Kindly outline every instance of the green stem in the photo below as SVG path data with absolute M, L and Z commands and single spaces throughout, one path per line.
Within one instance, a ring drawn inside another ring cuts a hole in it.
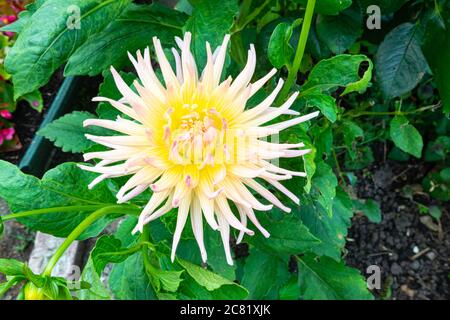
M 3 221 L 6 221 L 19 218 L 30 216 L 50 213 L 59 212 L 83 211 L 87 211 L 99 209 L 105 206 L 106 205 L 86 205 L 84 206 L 74 206 L 56 207 L 39 209 L 28 211 L 27 211 L 5 215 L 1 217 Z
M 299 40 L 296 50 L 295 56 L 292 65 L 288 70 L 288 76 L 286 81 L 277 99 L 277 104 L 281 104 L 285 99 L 296 80 L 298 71 L 299 71 L 305 50 L 312 21 L 316 0 L 308 0 L 305 13 Z
M 236 20 L 234 28 L 235 27 L 242 25 L 248 14 L 251 7 L 252 1 L 253 0 L 243 0 L 240 8 L 240 12 L 238 17 Z
M 64 253 L 71 244 L 93 223 L 102 217 L 112 213 L 123 213 L 125 214 L 130 213 L 130 210 L 136 210 L 131 208 L 123 206 L 108 206 L 99 209 L 95 211 L 81 222 L 69 235 L 60 246 L 52 257 L 47 264 L 45 269 L 43 275 L 47 276 L 51 276 L 52 271 L 54 267 Z
M 392 115 L 396 116 L 409 115 L 415 114 L 423 112 L 430 110 L 433 110 L 438 108 L 442 105 L 438 104 L 435 104 L 437 105 L 432 105 L 424 107 L 422 107 L 412 111 L 407 111 L 401 112 L 403 111 L 382 112 L 378 112 L 364 111 L 353 113 L 353 115 L 350 111 L 347 115 L 353 118 L 359 117 L 362 116 L 387 116 Z
M 237 33 L 241 31 L 252 21 L 259 15 L 262 11 L 272 0 L 265 0 L 262 5 L 255 9 L 249 14 L 248 14 L 251 4 L 251 0 L 244 0 L 241 11 L 241 13 L 236 23 L 231 30 L 231 34 L 232 36 Z
M 147 268 L 152 265 L 151 264 L 149 256 L 148 251 L 151 246 L 149 245 L 150 243 L 149 241 L 151 236 L 150 235 L 150 231 L 147 225 L 143 227 L 143 232 L 140 239 L 142 247 L 142 251 L 141 252 L 142 254 L 145 267 Z
M 244 47 L 243 41 L 240 33 L 239 33 L 232 35 L 231 41 L 232 45 L 231 46 L 231 54 L 234 60 L 240 65 L 244 65 L 246 60 L 246 51 Z
M 107 252 L 98 254 L 97 257 L 106 256 L 113 256 L 130 255 L 140 250 L 145 245 L 151 246 L 151 243 L 147 242 L 141 242 L 143 243 L 139 243 L 125 250 L 116 252 Z
M 339 177 L 343 186 L 345 186 L 345 181 L 344 176 L 341 169 L 337 155 L 334 148 L 332 150 L 332 154 L 336 165 L 336 169 Z

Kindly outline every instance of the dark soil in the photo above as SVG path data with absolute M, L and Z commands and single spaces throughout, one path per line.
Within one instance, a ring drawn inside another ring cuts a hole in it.
M 450 210 L 449 204 L 441 205 L 443 213 L 439 222 L 419 212 L 418 203 L 428 206 L 434 202 L 421 192 L 421 181 L 430 168 L 420 163 L 411 163 L 403 164 L 396 162 L 381 162 L 358 173 L 358 184 L 356 188 L 358 197 L 364 199 L 372 198 L 380 203 L 383 216 L 383 221 L 379 224 L 370 223 L 366 217 L 357 214 L 353 220 L 353 225 L 349 231 L 346 260 L 348 264 L 359 269 L 363 275 L 368 276 L 366 272 L 368 266 L 375 265 L 381 267 L 382 275 L 382 290 L 375 290 L 374 294 L 380 299 L 423 300 L 450 299 L 449 287 L 450 219 L 449 214 Z M 408 198 L 403 191 L 404 186 L 412 186 L 415 195 Z
M 63 75 L 61 70 L 56 72 L 47 85 L 40 89 L 44 103 L 44 108 L 40 113 L 30 107 L 28 103 L 22 101 L 18 103 L 17 108 L 13 115 L 13 121 L 15 124 L 15 128 L 21 143 L 23 147 L 19 151 L 0 153 L 0 159 L 16 164 L 18 164 L 28 148 L 34 137 L 36 132 L 38 129 L 46 114 L 48 109 L 53 101 L 63 80 Z

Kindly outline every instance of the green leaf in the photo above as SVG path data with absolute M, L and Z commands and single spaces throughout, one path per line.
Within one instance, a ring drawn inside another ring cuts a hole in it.
M 134 55 L 137 50 L 142 50 L 151 45 L 152 41 L 152 37 L 157 36 L 161 41 L 163 45 L 169 46 L 173 46 L 175 36 L 181 36 L 182 27 L 187 19 L 186 15 L 178 11 L 166 7 L 157 3 L 149 5 L 140 5 L 132 4 L 117 18 L 103 30 L 88 39 L 85 43 L 80 46 L 70 58 L 64 70 L 65 75 L 96 75 L 107 69 L 113 64 L 117 69 L 129 63 L 127 53 L 128 52 Z
M 121 221 L 117 230 L 114 236 L 121 241 L 122 245 L 126 247 L 128 247 L 134 244 L 138 241 L 139 237 L 137 234 L 132 234 L 132 231 L 135 227 L 138 221 L 137 217 L 133 215 L 128 215 Z
M 177 259 L 177 261 L 186 271 L 189 276 L 182 283 L 180 291 L 194 299 L 245 299 L 248 295 L 248 291 L 243 287 L 208 270 L 182 259 Z
M 20 276 L 25 274 L 26 265 L 22 262 L 14 259 L 1 259 L 0 257 L 0 273 L 4 274 L 6 276 Z
M 178 262 L 195 281 L 199 284 L 207 289 L 207 290 L 212 291 L 219 288 L 224 285 L 234 284 L 233 282 L 218 275 L 206 269 L 191 263 L 185 260 L 181 259 L 177 259 Z
M 99 275 L 95 270 L 93 262 L 90 257 L 84 268 L 81 276 L 81 280 L 89 283 L 92 286 L 88 289 L 82 290 L 77 295 L 80 300 L 111 300 L 110 292 L 106 289 L 101 280 Z
M 385 99 L 390 99 L 401 96 L 415 88 L 428 69 L 427 63 L 421 49 L 418 37 L 419 27 L 410 23 L 404 23 L 392 30 L 386 37 L 379 47 L 376 57 L 376 70 L 377 78 Z
M 338 16 L 323 15 L 319 15 L 317 19 L 316 26 L 317 35 L 320 40 L 323 41 L 334 54 L 339 54 L 343 53 L 349 49 L 362 34 L 362 16 L 359 8 L 353 7 L 341 12 Z
M 305 95 L 313 93 L 330 93 L 336 90 L 340 87 L 344 87 L 346 88 L 342 95 L 343 95 L 353 92 L 364 92 L 369 85 L 372 75 L 373 64 L 370 59 L 363 55 L 352 55 L 342 54 L 329 59 L 325 59 L 319 62 L 310 73 L 308 80 L 301 89 L 301 95 Z M 369 65 L 362 76 L 359 75 L 360 68 L 363 63 Z M 333 69 L 333 73 L 329 71 Z
M 417 158 L 421 157 L 423 146 L 423 140 L 421 135 L 415 127 L 409 123 L 408 119 L 403 116 L 395 116 L 390 123 L 390 135 L 393 141 L 397 147 L 403 151 L 412 155 Z
M 370 146 L 363 146 L 355 149 L 354 156 L 352 157 L 350 152 L 349 152 L 345 154 L 345 167 L 347 170 L 351 170 L 355 171 L 360 170 L 366 168 L 375 161 L 374 157 L 373 152 Z
M 331 156 L 331 152 L 333 144 L 334 139 L 332 126 L 331 126 L 326 123 L 324 126 L 314 126 L 311 130 L 311 135 L 315 137 L 314 143 L 317 149 L 317 153 L 318 157 L 322 158 Z
M 122 242 L 118 239 L 113 236 L 104 235 L 98 239 L 94 248 L 91 253 L 91 258 L 96 272 L 99 276 L 103 270 L 108 263 L 120 263 L 124 261 L 131 255 L 138 250 L 131 250 L 128 248 L 122 248 Z
M 450 66 L 448 62 L 450 59 L 450 23 L 447 18 L 447 23 L 434 20 L 429 22 L 426 26 L 424 38 L 425 40 L 423 46 L 424 53 L 432 71 L 442 99 L 446 116 L 450 117 L 450 90 L 448 90 L 448 85 L 450 82 Z M 443 15 L 450 15 L 450 9 L 447 4 L 446 12 L 441 12 L 444 10 L 444 6 L 440 7 L 436 1 L 436 6 L 435 13 L 441 20 Z
M 405 3 L 409 1 L 410 0 L 394 0 L 396 1 L 388 0 L 358 0 L 362 9 L 366 12 L 366 8 L 372 5 L 376 5 L 380 7 L 381 13 L 382 15 L 386 15 L 396 11 L 402 7 Z
M 204 287 L 199 284 L 190 276 L 187 274 L 185 280 L 181 283 L 179 291 L 179 295 L 180 299 L 195 300 L 241 300 L 245 299 L 248 295 L 248 291 L 242 287 L 238 285 L 224 285 L 217 289 L 212 291 L 209 291 Z
M 55 146 L 60 147 L 65 152 L 80 153 L 85 151 L 96 144 L 85 137 L 85 134 L 102 135 L 100 134 L 106 130 L 94 126 L 84 127 L 83 122 L 88 119 L 95 119 L 96 116 L 86 111 L 75 111 L 55 120 L 38 131 L 37 134 L 46 138 L 53 142 Z
M 352 0 L 317 0 L 315 8 L 315 12 L 325 15 L 335 15 L 351 6 L 352 2 Z M 307 0 L 294 0 L 299 3 L 300 3 L 305 6 L 306 6 Z
M 391 150 L 388 155 L 388 158 L 397 161 L 402 162 L 406 162 L 410 160 L 410 155 L 404 152 L 395 146 L 391 149 Z
M 196 58 L 197 65 L 200 67 L 206 63 L 206 49 L 205 42 L 209 42 L 213 51 L 222 43 L 224 36 L 228 33 L 234 22 L 234 18 L 237 14 L 239 10 L 237 0 L 222 0 L 218 8 L 218 3 L 208 0 L 189 0 L 193 7 L 193 11 L 185 26 L 185 30 L 192 32 L 193 36 L 192 50 Z
M 244 267 L 244 275 L 241 282 L 242 286 L 248 289 L 250 293 L 248 299 L 254 300 L 267 299 L 279 299 L 279 289 L 288 281 L 289 277 L 288 264 L 277 257 L 268 254 L 255 248 L 251 248 L 249 257 L 246 259 Z
M 99 88 L 99 96 L 109 98 L 114 100 L 118 100 L 122 98 L 122 96 L 118 89 L 116 85 L 113 76 L 109 70 L 103 73 L 104 79 L 102 83 Z M 107 102 L 100 102 L 97 107 L 96 112 L 101 119 L 116 120 L 117 116 L 121 115 L 122 117 L 126 117 L 122 113 Z M 132 84 L 137 78 L 135 74 L 131 73 L 127 73 L 120 71 L 120 74 L 125 83 L 133 88 Z
M 280 289 L 280 300 L 298 300 L 298 299 L 300 295 L 300 288 L 298 282 L 298 281 L 295 276 L 292 276 L 290 280 Z
M 369 220 L 370 221 L 374 223 L 380 223 L 382 219 L 380 206 L 377 202 L 371 199 L 367 199 L 369 200 L 355 200 L 354 202 L 355 210 L 360 212 L 364 214 Z
M 101 206 L 116 205 L 116 200 L 109 190 L 105 183 L 101 183 L 91 190 L 86 187 L 97 175 L 80 169 L 73 163 L 65 163 L 47 172 L 41 180 L 33 176 L 22 173 L 16 166 L 4 161 L 0 161 L 0 195 L 8 204 L 12 212 L 20 212 L 55 207 L 96 205 Z M 33 230 L 44 232 L 59 237 L 67 237 L 72 230 L 93 211 L 57 212 L 18 218 L 21 223 Z M 103 217 L 89 227 L 78 239 L 84 239 L 95 236 L 111 221 L 111 217 Z
M 184 270 L 180 271 L 175 271 L 163 270 L 155 268 L 148 269 L 147 267 L 147 272 L 150 277 L 153 284 L 156 285 L 156 290 L 158 294 L 161 288 L 166 291 L 172 292 L 176 292 L 179 288 L 180 284 L 183 280 L 181 276 L 184 272 Z
M 331 217 L 317 200 L 315 201 L 304 199 L 304 203 L 296 212 L 297 215 L 313 235 L 321 241 L 318 246 L 312 247 L 311 251 L 319 255 L 325 255 L 330 257 L 337 261 L 340 261 L 342 249 L 345 247 L 347 231 L 351 224 L 351 219 L 353 215 L 352 207 L 352 203 L 349 197 L 345 192 L 338 188 L 333 203 L 333 209 Z
M 109 278 L 109 286 L 115 297 L 115 298 L 123 300 L 152 300 L 156 299 L 156 292 L 154 291 L 151 279 L 144 265 L 143 256 L 140 251 L 130 256 L 124 261 L 118 264 L 114 264 Z M 135 226 L 137 222 L 137 218 L 134 216 L 129 216 L 121 222 L 115 234 L 116 238 L 121 241 L 122 245 L 127 247 L 137 243 L 139 237 L 132 234 L 132 230 Z
M 297 127 L 285 130 L 282 134 L 280 141 L 286 141 L 286 143 L 298 143 L 298 141 L 302 141 L 305 145 L 305 148 L 309 149 L 312 151 L 302 157 L 303 163 L 303 169 L 307 175 L 306 180 L 302 179 L 304 185 L 303 188 L 307 194 L 311 189 L 311 181 L 314 174 L 316 170 L 316 162 L 315 164 L 316 151 L 317 151 L 308 134 L 305 127 L 297 126 Z M 299 171 L 298 161 L 289 162 L 290 166 L 286 167 L 286 169 L 291 169 L 295 171 Z M 292 182 L 297 181 L 297 179 L 293 179 Z M 295 188 L 298 186 L 296 184 Z
M 4 225 L 1 215 L 0 217 L 0 239 L 2 238 L 4 231 Z
M 352 159 L 356 159 L 356 148 L 358 140 L 358 138 L 360 138 L 364 137 L 364 132 L 362 128 L 358 126 L 355 122 L 348 120 L 344 120 L 341 125 L 340 127 L 340 131 L 342 132 L 344 142 L 348 150 L 349 154 Z
M 423 180 L 422 184 L 426 192 L 430 194 L 434 198 L 446 202 L 450 201 L 450 168 L 447 167 L 440 171 L 431 171 Z
M 134 254 L 126 259 L 124 262 L 114 265 L 109 278 L 109 285 L 116 298 L 122 300 L 152 300 L 156 299 L 156 296 L 144 267 L 142 255 L 140 254 Z
M 14 286 L 20 281 L 24 279 L 20 277 L 13 277 L 8 280 L 8 281 L 1 283 L 0 284 L 0 298 L 1 298 Z
M 331 215 L 332 213 L 332 206 L 334 198 L 336 195 L 336 189 L 338 182 L 336 177 L 331 167 L 324 162 L 319 162 L 317 165 L 317 169 L 312 181 L 313 188 L 311 194 L 314 199 L 321 204 L 326 211 Z
M 161 293 L 157 293 L 157 298 L 160 300 L 177 300 L 177 296 L 175 294 L 167 293 L 163 293 L 159 292 Z
M 0 90 L 0 100 L 2 105 L 2 109 L 5 109 L 11 112 L 14 112 L 16 108 L 16 102 L 14 99 L 13 87 L 10 83 L 5 81 L 6 80 L 0 80 L 0 88 L 3 90 Z
M 53 72 L 68 59 L 72 52 L 84 42 L 91 35 L 101 30 L 115 18 L 125 7 L 131 1 L 127 0 L 73 0 L 70 4 L 59 0 L 47 0 L 30 18 L 29 22 L 25 24 L 16 42 L 5 59 L 5 65 L 9 73 L 13 75 L 16 99 L 37 89 L 48 82 Z M 80 8 L 80 28 L 69 23 L 74 17 L 70 6 L 76 6 Z
M 314 107 L 318 108 L 321 112 L 329 121 L 333 123 L 337 121 L 338 108 L 335 99 L 328 95 L 311 93 L 313 94 L 307 94 L 301 97 L 299 103 L 305 103 L 306 107 Z
M 34 91 L 27 94 L 26 94 L 20 98 L 20 100 L 24 100 L 34 109 L 39 112 L 42 112 L 44 105 L 42 96 L 39 90 L 34 90 Z
M 331 259 L 326 257 L 317 258 L 309 254 L 298 258 L 299 282 L 302 298 L 306 300 L 372 300 L 373 297 L 367 288 L 366 282 L 357 270 L 346 266 L 342 263 L 338 263 Z
M 286 22 L 282 22 L 276 26 L 270 38 L 268 48 L 268 57 L 270 61 L 275 68 L 280 68 L 284 66 L 290 65 L 294 51 L 293 47 L 291 46 L 289 42 L 292 35 L 293 28 L 290 24 Z
M 227 279 L 231 280 L 235 280 L 235 271 L 236 267 L 235 265 L 231 266 L 224 262 L 224 251 L 220 233 L 209 228 L 205 228 L 204 233 L 204 239 L 205 245 L 208 255 L 208 264 L 214 272 L 222 276 Z
M 260 249 L 272 254 L 285 258 L 290 255 L 305 252 L 318 245 L 320 242 L 296 216 L 290 215 L 285 216 L 280 220 L 271 219 L 263 213 L 258 216 L 258 219 L 263 227 L 270 233 L 270 237 L 266 238 L 258 232 L 252 237 L 247 240 L 247 241 Z
M 433 206 L 429 206 L 429 214 L 434 218 L 437 220 L 439 220 L 442 216 L 442 212 L 440 208 L 438 206 L 432 205 Z
M 425 154 L 425 160 L 430 162 L 434 161 L 438 161 L 445 160 L 448 156 L 450 153 L 450 137 L 446 136 L 441 136 L 436 139 L 436 140 L 429 143 L 426 149 Z

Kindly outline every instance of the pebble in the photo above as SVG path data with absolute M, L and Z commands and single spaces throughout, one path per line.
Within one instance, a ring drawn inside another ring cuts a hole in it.
M 426 255 L 427 258 L 432 261 L 436 258 L 436 253 L 433 251 L 429 251 Z
M 403 272 L 402 268 L 398 263 L 394 262 L 391 266 L 390 270 L 393 275 L 399 275 Z
M 411 268 L 415 270 L 419 270 L 421 265 L 419 261 L 416 260 L 411 263 Z

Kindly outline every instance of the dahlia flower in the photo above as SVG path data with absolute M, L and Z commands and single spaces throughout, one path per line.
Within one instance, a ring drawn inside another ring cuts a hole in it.
M 212 52 L 210 45 L 206 43 L 207 63 L 199 76 L 194 57 L 190 50 L 191 34 L 186 32 L 183 39 L 175 38 L 180 51 L 172 48 L 176 70 L 173 70 L 158 39 L 153 37 L 154 47 L 161 71 L 164 84 L 159 81 L 152 67 L 149 48 L 145 48 L 143 56 L 139 50 L 135 58 L 129 54 L 140 80 L 134 82 L 135 92 L 127 85 L 112 66 L 111 71 L 118 89 L 123 97 L 118 101 L 103 97 L 96 97 L 92 101 L 107 102 L 127 116 L 115 120 L 91 119 L 84 121 L 84 126 L 97 126 L 113 130 L 121 134 L 112 136 L 97 136 L 86 134 L 87 138 L 112 150 L 86 153 L 84 160 L 100 159 L 96 166 L 80 165 L 82 169 L 101 174 L 88 186 L 93 187 L 104 179 L 132 175 L 117 193 L 118 203 L 124 203 L 151 188 L 153 194 L 141 213 L 137 225 L 133 232 L 142 231 L 144 225 L 166 214 L 174 208 L 178 208 L 176 227 L 174 232 L 171 257 L 173 262 L 182 231 L 189 215 L 193 232 L 201 253 L 202 260 L 206 263 L 207 257 L 203 236 L 203 217 L 212 229 L 220 231 L 228 264 L 233 264 L 229 244 L 230 226 L 240 231 L 238 241 L 242 240 L 244 234 L 253 235 L 254 231 L 247 228 L 247 218 L 266 238 L 270 235 L 259 222 L 254 211 L 269 211 L 274 205 L 287 213 L 291 210 L 255 178 L 263 180 L 285 195 L 298 205 L 299 199 L 279 182 L 297 176 L 305 177 L 305 172 L 294 172 L 279 167 L 273 163 L 273 159 L 300 157 L 309 152 L 301 142 L 294 144 L 281 144 L 268 142 L 266 138 L 287 128 L 316 117 L 318 112 L 263 126 L 280 115 L 300 115 L 289 109 L 299 93 L 292 94 L 282 106 L 276 108 L 271 106 L 283 85 L 283 80 L 279 80 L 275 90 L 254 108 L 246 109 L 247 102 L 276 72 L 275 68 L 256 82 L 251 83 L 256 64 L 255 46 L 250 46 L 247 63 L 243 70 L 234 80 L 230 77 L 221 80 L 230 35 L 225 36 L 222 45 Z M 254 191 L 269 203 L 264 204 L 254 196 Z M 238 216 L 233 212 L 230 202 L 236 207 Z

